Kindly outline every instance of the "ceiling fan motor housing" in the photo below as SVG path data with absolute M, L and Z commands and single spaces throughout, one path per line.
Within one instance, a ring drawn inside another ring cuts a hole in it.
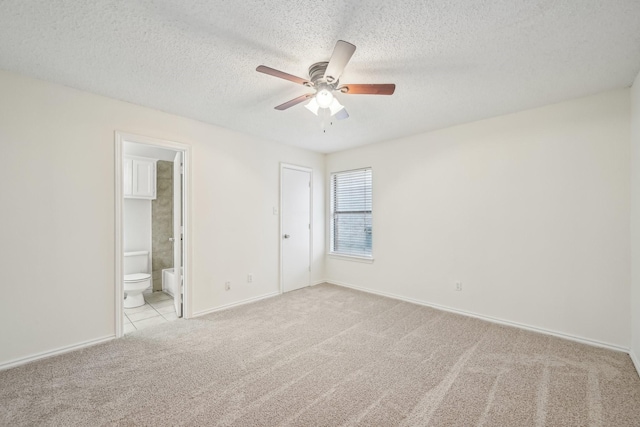
M 325 80 L 325 72 L 329 62 L 324 62 L 319 62 L 315 63 L 309 67 L 309 72 L 310 80 L 313 84 L 313 86 L 320 90 L 323 88 L 330 90 L 336 90 L 339 80 L 336 80 L 329 76 Z

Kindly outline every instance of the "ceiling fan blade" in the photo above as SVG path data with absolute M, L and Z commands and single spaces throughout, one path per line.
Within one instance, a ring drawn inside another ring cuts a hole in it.
M 261 65 L 256 68 L 256 71 L 276 77 L 291 81 L 295 83 L 301 84 L 307 86 L 311 86 L 311 82 L 307 80 L 284 72 L 262 65 Z
M 349 94 L 363 94 L 386 95 L 392 95 L 395 90 L 395 84 L 347 84 L 340 87 L 339 89 L 342 93 Z
M 305 94 L 275 107 L 275 109 L 280 110 L 285 110 L 302 102 L 314 96 L 314 94 Z
M 356 49 L 355 45 L 341 40 L 336 43 L 333 53 L 325 71 L 324 77 L 330 84 L 338 80 L 343 71 Z
M 337 113 L 333 116 L 338 120 L 341 120 L 349 118 L 349 115 L 346 109 L 344 108 Z

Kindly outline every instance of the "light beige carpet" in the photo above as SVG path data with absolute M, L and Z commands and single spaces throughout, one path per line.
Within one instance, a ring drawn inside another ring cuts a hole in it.
M 132 425 L 337 426 L 341 425 L 410 426 L 640 426 L 640 382 L 628 355 L 380 297 L 330 285 L 322 285 L 191 320 L 179 320 L 141 331 L 112 342 L 0 372 L 0 425 Z

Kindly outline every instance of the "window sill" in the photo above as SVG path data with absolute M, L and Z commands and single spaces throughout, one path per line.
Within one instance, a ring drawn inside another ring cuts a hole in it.
M 349 255 L 345 255 L 333 253 L 329 253 L 326 255 L 330 258 L 338 259 L 342 260 L 351 261 L 370 264 L 374 262 L 374 258 L 372 257 L 360 256 Z

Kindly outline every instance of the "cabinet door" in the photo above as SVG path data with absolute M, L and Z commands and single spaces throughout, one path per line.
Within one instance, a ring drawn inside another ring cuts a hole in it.
M 133 160 L 129 158 L 125 158 L 123 164 L 123 168 L 124 178 L 123 182 L 124 186 L 124 195 L 125 197 L 133 195 Z
M 151 198 L 155 198 L 155 162 L 143 160 L 134 160 L 133 161 L 134 180 L 133 185 L 133 195 L 138 197 Z

